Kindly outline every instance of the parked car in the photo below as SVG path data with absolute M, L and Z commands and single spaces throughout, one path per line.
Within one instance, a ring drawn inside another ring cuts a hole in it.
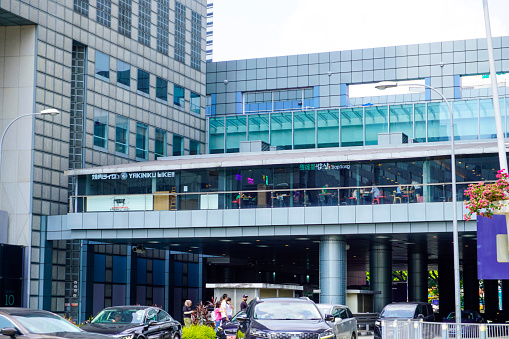
M 431 322 L 435 321 L 432 305 L 424 302 L 395 302 L 397 303 L 392 303 L 385 306 L 379 315 L 375 323 L 374 332 L 374 338 L 382 338 L 382 329 L 381 322 L 383 321 L 417 319 L 421 319 L 427 322 Z
M 221 324 L 218 328 L 216 334 L 216 338 L 219 339 L 236 339 L 237 332 L 240 325 L 241 324 L 237 318 L 240 315 L 242 315 L 246 313 L 243 311 L 241 311 L 232 317 L 232 319 L 224 324 Z
M 236 337 L 248 339 L 263 338 L 305 338 L 330 339 L 334 338 L 334 331 L 328 322 L 334 320 L 331 315 L 322 316 L 315 303 L 308 298 L 266 298 L 262 299 L 256 298 L 250 302 L 245 314 L 238 314 L 237 319 L 240 323 Z
M 93 339 L 111 339 L 111 337 L 89 333 L 85 332 L 70 322 L 57 315 L 47 311 L 27 309 L 25 308 L 0 308 L 0 331 L 3 336 L 13 338 L 18 337 L 30 339 L 59 338 Z
M 347 306 L 343 305 L 335 304 L 323 304 L 319 303 L 321 304 L 316 304 L 323 316 L 330 314 L 334 319 L 330 323 L 331 327 L 333 328 L 336 339 L 353 339 L 357 338 L 357 322 L 353 315 Z
M 147 306 L 118 306 L 107 308 L 98 313 L 91 321 L 82 326 L 83 330 L 90 332 L 112 335 L 120 339 L 143 339 L 156 337 L 162 339 L 180 339 L 182 336 L 182 327 L 180 323 L 172 318 L 169 314 L 160 308 Z
M 485 321 L 481 315 L 476 311 L 465 310 L 461 312 L 461 323 L 464 324 L 473 323 L 471 324 L 478 323 L 485 323 Z M 462 337 L 466 337 L 470 338 L 476 336 L 474 337 L 478 337 L 479 333 L 479 329 L 477 325 L 470 326 L 466 325 L 462 325 L 461 328 Z M 443 318 L 441 322 L 450 323 L 456 323 L 456 312 L 451 312 L 448 316 Z M 449 325 L 448 330 L 449 337 L 455 337 L 456 327 Z

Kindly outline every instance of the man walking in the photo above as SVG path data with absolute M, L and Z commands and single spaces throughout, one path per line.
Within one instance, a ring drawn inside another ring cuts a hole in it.
M 243 300 L 240 305 L 240 311 L 244 311 L 246 310 L 248 305 L 247 303 L 248 295 L 243 295 Z

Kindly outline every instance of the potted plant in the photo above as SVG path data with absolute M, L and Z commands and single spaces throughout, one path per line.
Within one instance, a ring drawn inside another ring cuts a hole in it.
M 469 198 L 464 203 L 468 211 L 464 216 L 464 220 L 470 220 L 473 214 L 476 214 L 485 217 L 492 218 L 494 214 L 505 214 L 509 217 L 509 177 L 505 170 L 499 170 L 497 173 L 497 182 L 485 184 L 483 181 L 476 184 L 470 184 L 464 195 Z

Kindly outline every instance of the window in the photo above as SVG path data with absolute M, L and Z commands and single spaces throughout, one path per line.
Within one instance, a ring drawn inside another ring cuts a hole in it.
M 169 314 L 162 310 L 159 310 L 159 311 L 157 315 L 157 321 L 159 322 L 163 322 L 171 320 L 171 316 Z
M 97 0 L 97 22 L 107 27 L 111 27 L 111 0 Z
M 168 56 L 169 52 L 168 45 L 169 47 L 169 10 L 170 12 L 169 4 L 169 0 L 157 0 L 157 6 L 158 10 L 157 17 L 157 51 Z
M 102 147 L 103 148 L 107 148 L 107 140 L 108 118 L 108 112 L 95 107 L 94 114 L 94 136 L 93 140 L 94 146 Z
M 139 0 L 139 24 L 138 37 L 138 41 L 143 44 L 150 47 L 150 40 L 151 18 L 151 0 Z
M 174 55 L 175 60 L 185 64 L 185 42 L 186 20 L 186 8 L 181 2 L 176 2 L 175 5 L 175 57 Z
M 191 105 L 191 111 L 195 113 L 200 114 L 201 103 L 201 99 L 199 94 L 192 92 L 191 93 L 190 103 Z
M 183 155 L 183 137 L 177 135 L 173 135 L 173 156 L 179 156 Z
M 164 79 L 157 77 L 156 80 L 156 96 L 157 98 L 162 100 L 167 101 L 168 97 L 168 81 Z
M 185 102 L 184 100 L 185 92 L 184 88 L 177 85 L 174 85 L 174 104 L 178 106 L 180 106 L 184 108 Z
M 95 58 L 95 72 L 96 76 L 109 80 L 110 64 L 110 57 L 102 52 L 96 51 Z
M 166 131 L 160 129 L 156 129 L 155 134 L 155 152 L 156 160 L 158 157 L 162 157 L 166 156 Z
M 130 65 L 124 62 L 119 60 L 117 63 L 117 82 L 128 87 L 130 87 Z
M 118 29 L 119 33 L 126 36 L 130 38 L 131 37 L 132 5 L 132 0 L 120 0 L 119 2 Z
M 87 0 L 74 0 L 74 11 L 78 13 L 87 17 L 88 17 L 89 5 L 89 1 Z
M 142 123 L 137 123 L 136 128 L 136 157 L 142 159 L 148 159 L 148 137 L 147 135 L 148 129 L 147 125 L 141 124 Z
M 192 11 L 191 30 L 191 67 L 199 71 L 201 67 L 201 26 L 202 18 L 198 12 Z
M 200 154 L 200 144 L 199 142 L 194 140 L 190 140 L 190 155 L 196 155 Z
M 144 93 L 149 94 L 149 73 L 140 69 L 138 69 L 138 73 L 137 90 Z
M 128 155 L 128 145 L 129 121 L 127 118 L 120 116 L 116 116 L 115 127 L 115 151 L 124 154 Z

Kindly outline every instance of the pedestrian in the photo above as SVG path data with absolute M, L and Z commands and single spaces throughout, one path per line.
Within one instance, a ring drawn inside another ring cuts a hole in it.
M 194 312 L 191 307 L 192 305 L 192 301 L 190 300 L 186 300 L 183 307 L 183 314 L 184 326 L 187 327 L 191 326 L 192 322 L 191 321 L 191 316 Z
M 221 317 L 222 319 L 221 312 L 221 302 L 219 301 L 217 301 L 215 305 L 214 317 L 215 323 L 215 330 L 217 333 L 217 330 L 221 323 Z
M 240 311 L 244 311 L 246 310 L 248 305 L 247 303 L 248 295 L 243 295 L 243 300 L 240 305 Z
M 228 322 L 229 320 L 230 322 L 233 316 L 233 311 L 234 307 L 231 303 L 231 299 L 232 298 L 228 297 L 226 306 Z
M 228 297 L 226 293 L 224 294 L 223 294 L 221 302 L 221 324 L 224 325 L 227 321 L 228 320 L 227 315 L 227 303 L 226 301 Z

